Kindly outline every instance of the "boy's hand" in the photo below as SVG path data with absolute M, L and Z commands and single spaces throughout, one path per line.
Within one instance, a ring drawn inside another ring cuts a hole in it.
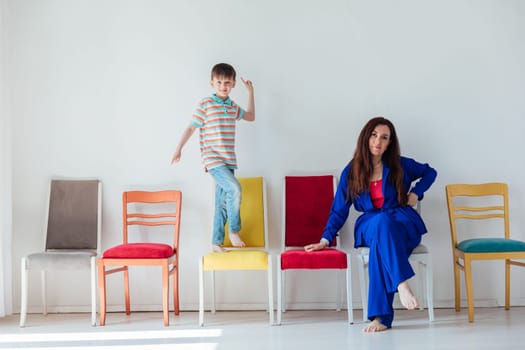
M 172 158 L 171 163 L 172 164 L 179 162 L 181 158 L 181 153 L 184 146 L 193 133 L 195 131 L 196 127 L 190 124 L 184 131 L 180 141 Z
M 253 83 L 249 80 L 244 80 L 241 76 L 241 80 L 242 82 L 245 86 L 247 90 L 251 93 L 253 93 L 254 88 L 253 87 Z
M 181 153 L 180 151 L 176 151 L 173 156 L 172 161 L 171 159 L 171 164 L 177 163 L 179 162 L 181 157 Z
M 246 110 L 246 112 L 244 115 L 244 120 L 249 121 L 254 121 L 255 119 L 255 109 L 254 94 L 254 90 L 252 82 L 250 80 L 246 80 L 241 77 L 241 81 L 245 86 L 248 91 L 248 102 Z

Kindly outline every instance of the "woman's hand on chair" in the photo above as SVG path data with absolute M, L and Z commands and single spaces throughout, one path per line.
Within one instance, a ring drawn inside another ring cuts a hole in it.
M 305 251 L 309 252 L 314 251 L 322 250 L 323 249 L 327 246 L 325 242 L 323 240 L 322 242 L 311 244 L 308 245 L 304 247 Z

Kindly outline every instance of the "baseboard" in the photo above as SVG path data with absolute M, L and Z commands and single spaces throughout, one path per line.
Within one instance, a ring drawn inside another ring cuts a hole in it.
M 222 311 L 248 311 L 267 310 L 267 305 L 263 303 L 246 303 L 242 304 L 234 303 L 217 303 L 216 309 Z M 286 305 L 287 310 L 331 310 L 336 308 L 335 302 L 317 303 L 291 302 Z M 62 306 L 52 305 L 47 307 L 47 313 L 91 313 L 91 305 Z M 490 308 L 497 307 L 501 307 L 505 306 L 496 299 L 475 299 L 475 308 L 482 307 Z M 141 312 L 158 312 L 162 311 L 162 306 L 153 304 L 149 305 L 131 304 L 132 311 Z M 447 299 L 445 300 L 434 300 L 434 309 L 445 308 L 455 308 L 454 300 Z M 181 303 L 180 311 L 199 311 L 199 303 Z M 124 305 L 107 305 L 107 312 L 124 312 Z M 515 299 L 511 299 L 511 306 L 520 307 L 525 306 L 525 298 L 519 298 Z M 39 306 L 32 306 L 28 308 L 28 313 L 42 313 L 42 308 Z M 362 309 L 361 301 L 353 303 L 353 309 L 358 310 Z M 394 303 L 394 308 L 399 309 L 403 308 L 401 304 L 396 300 Z M 462 299 L 461 304 L 461 308 L 466 308 L 467 304 L 466 300 Z M 210 305 L 205 302 L 205 310 L 210 310 Z M 343 309 L 347 309 L 346 302 L 342 306 Z M 273 308 L 276 309 L 276 302 Z

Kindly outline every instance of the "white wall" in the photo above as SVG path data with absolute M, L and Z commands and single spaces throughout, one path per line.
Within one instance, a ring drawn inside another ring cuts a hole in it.
M 180 164 L 170 167 L 170 158 L 198 100 L 211 92 L 208 84 L 211 65 L 223 61 L 233 63 L 240 76 L 255 81 L 257 121 L 239 125 L 237 145 L 240 168 L 237 175 L 263 175 L 268 182 L 271 251 L 277 254 L 280 244 L 281 178 L 291 172 L 339 172 L 352 155 L 359 130 L 370 117 L 383 114 L 396 124 L 404 154 L 434 165 L 440 176 L 424 200 L 424 216 L 430 233 L 424 239 L 435 254 L 435 293 L 437 306 L 453 305 L 451 253 L 443 186 L 453 182 L 507 181 L 511 187 L 512 235 L 525 240 L 523 216 L 525 164 L 520 156 L 525 144 L 525 20 L 525 5 L 520 0 L 451 0 L 429 1 L 413 0 L 249 1 L 235 0 L 211 1 L 100 1 L 30 0 L 8 2 L 10 92 L 13 117 L 13 264 L 15 309 L 19 308 L 19 261 L 22 255 L 42 248 L 46 183 L 51 176 L 97 176 L 103 180 L 103 249 L 121 240 L 120 194 L 130 188 L 180 188 L 184 193 L 181 251 L 181 309 L 196 309 L 198 301 L 197 257 L 209 251 L 212 210 L 212 182 L 200 165 L 197 134 L 189 141 Z M 264 307 L 264 279 L 240 273 L 219 278 L 218 303 L 227 308 Z M 50 305 L 59 310 L 89 309 L 86 276 L 71 276 L 66 283 L 58 279 L 50 284 Z M 320 307 L 329 306 L 335 291 L 323 287 L 326 276 L 312 272 L 308 281 L 301 280 L 288 298 L 293 305 Z M 132 303 L 136 309 L 160 309 L 160 289 L 149 287 L 160 283 L 155 274 L 140 270 L 132 274 Z M 488 279 L 502 279 L 501 265 L 485 264 L 475 272 L 477 305 L 502 305 L 503 290 L 492 286 Z M 122 309 L 122 289 L 119 277 L 111 277 L 108 297 L 109 309 Z M 512 291 L 512 303 L 525 305 L 525 280 L 516 276 Z M 351 222 L 342 236 L 343 247 L 350 249 L 353 245 Z M 245 106 L 246 92 L 240 83 L 231 96 Z M 29 310 L 38 310 L 39 300 L 36 292 L 31 297 Z M 38 279 L 34 275 L 34 290 L 38 290 Z M 355 301 L 358 306 L 359 294 L 355 288 Z
M 11 220 L 12 214 L 11 210 L 12 206 L 11 193 L 11 158 L 12 154 L 11 145 L 11 129 L 10 116 L 8 106 L 8 82 L 6 64 L 7 26 L 5 25 L 6 13 L 6 0 L 0 0 L 0 282 L 0 316 L 4 316 L 12 313 L 12 296 L 11 273 L 12 268 L 11 263 Z

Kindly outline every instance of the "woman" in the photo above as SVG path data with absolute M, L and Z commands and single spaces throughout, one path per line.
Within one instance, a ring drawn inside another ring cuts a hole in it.
M 368 318 L 372 322 L 365 327 L 364 332 L 374 332 L 383 331 L 391 327 L 394 313 L 392 304 L 395 293 L 399 292 L 401 303 L 408 309 L 416 309 L 419 305 L 407 281 L 415 274 L 409 263 L 408 259 L 412 251 L 421 242 L 421 237 L 427 230 L 419 214 L 412 208 L 434 182 L 437 172 L 427 164 L 419 163 L 412 159 L 401 156 L 399 143 L 394 126 L 389 120 L 382 117 L 374 117 L 365 125 L 360 134 L 352 161 L 344 168 L 323 235 L 320 242 L 305 246 L 306 251 L 320 250 L 328 246 L 334 239 L 348 217 L 350 207 L 352 203 L 357 211 L 363 212 L 355 222 L 355 248 L 363 246 L 370 248 L 369 259 L 369 277 Z

